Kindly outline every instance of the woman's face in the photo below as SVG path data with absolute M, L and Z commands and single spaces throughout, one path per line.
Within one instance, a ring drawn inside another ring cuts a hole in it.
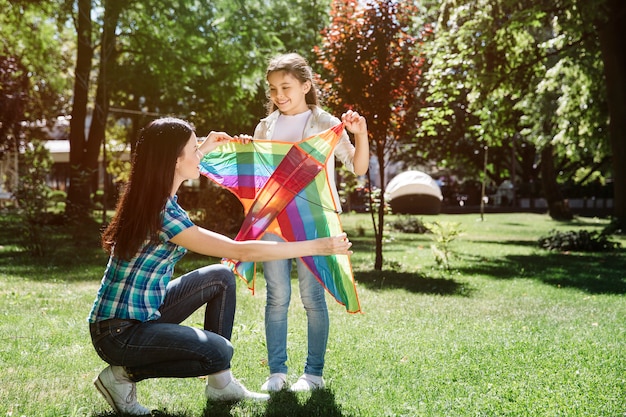
M 182 181 L 189 179 L 194 179 L 199 178 L 200 173 L 198 165 L 199 165 L 202 155 L 198 149 L 198 143 L 196 135 L 192 132 L 190 137 L 182 152 L 177 159 L 175 171 L 175 175 Z
M 269 74 L 267 78 L 270 92 L 270 98 L 282 114 L 291 115 L 299 114 L 309 110 L 306 101 L 306 95 L 312 84 L 308 81 L 302 83 L 294 76 L 284 71 L 277 71 Z

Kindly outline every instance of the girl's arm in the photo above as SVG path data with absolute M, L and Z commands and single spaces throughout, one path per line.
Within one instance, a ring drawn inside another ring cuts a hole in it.
M 353 160 L 354 173 L 357 175 L 363 175 L 367 172 L 369 165 L 369 143 L 366 119 L 358 113 L 350 110 L 342 115 L 341 119 L 346 129 L 354 135 L 355 145 L 355 150 Z
M 247 241 L 236 241 L 220 234 L 197 226 L 193 226 L 172 237 L 171 242 L 184 247 L 194 252 L 209 256 L 229 258 L 244 262 L 253 261 L 266 261 L 295 258 L 304 256 L 342 254 L 347 255 L 353 254 L 349 249 L 352 245 L 344 233 L 337 236 L 297 242 L 274 242 L 253 240 Z

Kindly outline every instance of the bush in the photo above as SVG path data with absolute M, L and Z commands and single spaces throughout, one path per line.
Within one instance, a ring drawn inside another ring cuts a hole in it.
M 178 194 L 180 199 L 180 203 L 189 214 L 193 222 L 199 226 L 233 237 L 236 235 L 244 219 L 243 207 L 237 198 L 230 192 L 209 182 L 206 187 L 201 189 L 188 189 L 180 188 Z
M 390 226 L 395 230 L 404 233 L 424 234 L 428 232 L 428 228 L 427 228 L 421 219 L 415 217 L 409 216 L 399 216 L 395 221 L 390 222 Z
M 426 223 L 425 226 L 429 232 L 433 234 L 432 238 L 434 242 L 431 246 L 431 250 L 438 267 L 450 273 L 451 269 L 450 262 L 454 254 L 452 249 L 453 243 L 457 238 L 463 234 L 459 222 L 440 221 L 436 221 L 431 223 Z
M 19 181 L 16 196 L 19 208 L 18 212 L 21 220 L 21 245 L 33 255 L 42 256 L 46 253 L 47 215 L 47 208 L 50 189 L 46 183 L 46 177 L 51 172 L 52 160 L 49 152 L 41 141 L 33 141 L 32 146 L 27 146 L 25 151 L 21 156 Z
M 602 232 L 581 230 L 577 231 L 571 231 L 559 232 L 552 230 L 548 236 L 541 237 L 538 242 L 540 247 L 547 250 L 568 251 L 593 252 L 611 251 L 619 248 L 622 245 L 618 242 L 611 241 L 608 235 Z

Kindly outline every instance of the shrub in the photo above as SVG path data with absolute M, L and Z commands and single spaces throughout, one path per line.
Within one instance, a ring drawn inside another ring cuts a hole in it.
M 49 152 L 41 141 L 33 141 L 32 147 L 27 146 L 24 154 L 20 155 L 21 159 L 19 181 L 16 196 L 19 208 L 18 212 L 21 220 L 22 236 L 22 246 L 32 254 L 36 256 L 44 256 L 46 247 L 47 208 L 50 189 L 47 185 L 46 178 L 51 171 L 52 159 Z
M 243 207 L 237 198 L 230 192 L 209 182 L 206 187 L 199 189 L 187 189 L 181 188 L 178 193 L 181 204 L 188 212 L 193 222 L 199 226 L 227 235 L 234 237 L 237 233 L 244 219 Z
M 617 249 L 621 246 L 619 242 L 611 241 L 608 235 L 602 232 L 581 230 L 577 231 L 569 231 L 559 232 L 552 230 L 548 236 L 541 237 L 538 242 L 540 247 L 547 250 L 568 251 L 593 252 L 610 251 Z
M 451 268 L 450 262 L 453 256 L 452 245 L 455 239 L 463 234 L 459 222 L 436 221 L 431 223 L 426 223 L 425 226 L 433 235 L 434 244 L 431 244 L 431 250 L 438 266 L 445 271 L 449 272 Z
M 405 233 L 423 234 L 429 231 L 425 225 L 421 219 L 415 217 L 409 216 L 399 216 L 396 220 L 390 222 L 390 226 L 395 230 Z

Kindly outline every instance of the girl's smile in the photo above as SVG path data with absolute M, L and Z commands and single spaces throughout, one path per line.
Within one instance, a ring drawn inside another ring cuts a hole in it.
M 310 80 L 302 83 L 292 75 L 284 71 L 277 71 L 268 75 L 267 79 L 269 84 L 270 99 L 277 106 L 281 113 L 288 115 L 292 115 L 299 114 L 308 110 L 308 106 L 306 102 L 306 95 L 311 87 Z

